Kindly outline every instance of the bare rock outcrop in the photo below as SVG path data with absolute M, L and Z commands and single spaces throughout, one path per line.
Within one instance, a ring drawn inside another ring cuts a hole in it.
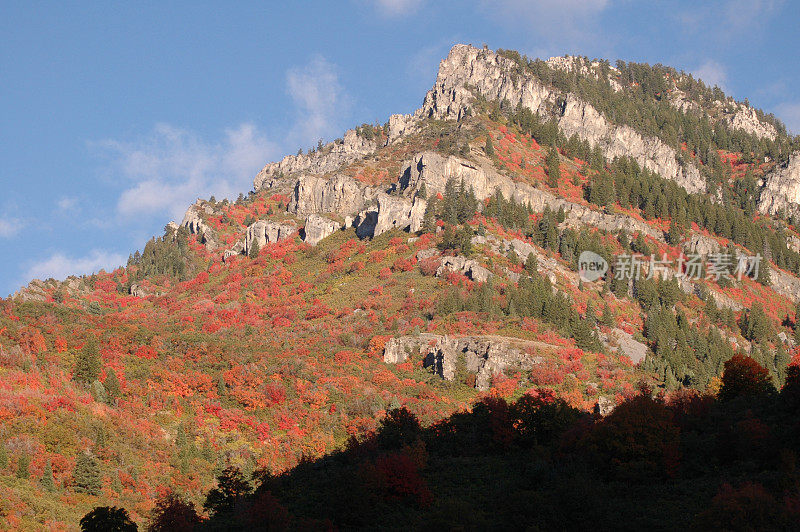
M 303 176 L 297 179 L 288 207 L 288 211 L 303 217 L 313 213 L 335 213 L 342 216 L 347 215 L 361 211 L 372 198 L 376 195 L 375 191 L 354 179 L 344 175 L 338 174 L 328 179 L 312 176 Z
M 759 203 L 759 211 L 763 213 L 773 215 L 782 211 L 787 214 L 800 212 L 800 151 L 791 154 L 787 162 L 775 168 L 766 176 Z
M 188 208 L 180 224 L 181 227 L 185 227 L 190 233 L 201 237 L 201 242 L 204 243 L 209 250 L 213 250 L 219 247 L 215 231 L 204 222 L 203 214 L 208 215 L 215 213 L 213 208 L 202 200 L 200 198 Z
M 257 175 L 254 180 L 254 190 L 271 187 L 273 179 L 301 172 L 315 174 L 323 174 L 332 172 L 344 165 L 359 159 L 374 152 L 377 147 L 377 143 L 360 136 L 353 130 L 348 130 L 342 139 L 326 144 L 322 149 L 309 154 L 288 155 L 280 161 L 267 164 Z
M 431 334 L 421 334 L 417 336 L 404 336 L 391 339 L 386 343 L 384 353 L 384 362 L 394 364 L 405 362 L 411 355 L 422 355 L 424 365 L 446 380 L 453 381 L 460 369 L 476 375 L 476 388 L 480 390 L 488 390 L 494 376 L 512 370 L 528 370 L 541 361 L 540 357 L 528 355 L 524 350 L 526 343 L 512 338 L 492 337 L 454 337 Z
M 436 276 L 441 276 L 445 274 L 449 271 L 460 273 L 476 282 L 485 282 L 492 276 L 491 272 L 476 261 L 462 256 L 443 256 L 440 264 L 436 272 Z
M 260 247 L 264 246 L 268 243 L 274 243 L 292 236 L 297 232 L 298 228 L 294 222 L 288 222 L 280 223 L 271 221 L 259 220 L 249 226 L 245 234 L 244 249 L 244 253 L 251 249 L 253 242 L 257 241 Z
M 773 140 L 777 137 L 777 132 L 774 126 L 771 124 L 760 120 L 755 109 L 743 104 L 735 104 L 735 111 L 724 115 L 723 120 L 729 127 L 741 130 L 745 132 L 756 136 Z
M 372 234 L 376 236 L 392 229 L 407 229 L 414 233 L 421 229 L 424 214 L 427 203 L 426 200 L 416 197 L 412 200 L 404 197 L 392 196 L 385 194 L 379 194 L 378 199 L 377 220 Z
M 341 223 L 322 216 L 318 214 L 314 213 L 308 216 L 305 221 L 304 234 L 304 241 L 313 246 L 317 245 L 321 240 L 332 234 L 341 228 Z
M 599 146 L 609 160 L 618 155 L 627 155 L 637 160 L 642 166 L 678 183 L 692 193 L 705 191 L 705 183 L 696 167 L 689 163 L 679 164 L 675 151 L 659 139 L 642 135 L 630 127 L 611 124 L 599 111 L 573 94 L 562 94 L 531 77 L 516 75 L 517 66 L 513 61 L 485 49 L 481 50 L 468 45 L 456 45 L 451 50 L 447 58 L 441 62 L 437 79 L 433 89 L 427 93 L 423 106 L 415 115 L 420 118 L 429 117 L 444 119 L 461 118 L 474 100 L 473 90 L 490 100 L 507 100 L 512 107 L 521 105 L 545 117 L 555 116 L 567 137 L 574 133 L 594 146 Z

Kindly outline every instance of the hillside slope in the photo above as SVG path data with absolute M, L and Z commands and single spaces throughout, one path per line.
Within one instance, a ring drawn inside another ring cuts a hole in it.
M 669 396 L 687 388 L 714 395 L 726 361 L 743 352 L 765 367 L 773 386 L 782 386 L 797 340 L 796 305 L 800 296 L 800 238 L 795 228 L 800 182 L 798 143 L 777 120 L 668 67 L 596 61 L 571 57 L 532 62 L 516 53 L 456 45 L 442 62 L 436 82 L 415 114 L 391 116 L 385 125 L 364 124 L 318 149 L 268 164 L 254 179 L 254 190 L 234 201 L 199 200 L 118 270 L 63 281 L 35 281 L 0 304 L 0 519 L 8 529 L 46 525 L 73 527 L 91 506 L 124 506 L 143 524 L 156 501 L 171 489 L 199 503 L 225 467 L 276 474 L 343 448 L 349 440 L 376 432 L 386 412 L 404 406 L 427 427 L 490 396 L 516 401 L 528 393 L 551 394 L 576 411 L 606 415 L 643 385 Z M 611 267 L 603 277 L 589 279 L 579 271 L 579 256 L 589 250 Z

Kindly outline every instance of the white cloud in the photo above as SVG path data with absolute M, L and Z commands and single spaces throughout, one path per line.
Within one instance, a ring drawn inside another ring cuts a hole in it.
M 786 125 L 789 131 L 790 131 L 794 134 L 800 134 L 800 103 L 796 102 L 786 102 L 778 105 L 776 108 L 776 114 Z
M 721 42 L 727 42 L 744 39 L 751 40 L 758 36 L 777 12 L 784 2 L 779 0 L 730 0 L 721 3 L 713 2 L 691 4 L 689 9 L 676 12 L 675 16 L 686 32 L 712 38 Z
M 16 218 L 0 218 L 0 238 L 10 238 L 14 236 L 21 230 L 24 225 L 22 221 Z
M 60 211 L 65 212 L 74 212 L 79 210 L 78 203 L 78 198 L 70 196 L 65 196 L 60 198 L 57 202 L 57 206 Z
M 298 110 L 297 122 L 291 132 L 290 137 L 309 146 L 315 145 L 320 138 L 324 139 L 336 136 L 340 133 L 337 121 L 347 109 L 349 102 L 339 82 L 335 67 L 322 56 L 316 56 L 306 65 L 289 69 L 286 80 L 287 91 L 294 101 Z
M 756 26 L 763 25 L 767 20 L 777 9 L 784 2 L 773 0 L 731 0 L 727 2 L 722 11 L 724 24 L 728 32 L 751 31 Z
M 597 38 L 596 32 L 599 16 L 612 4 L 609 0 L 482 0 L 483 9 L 503 24 L 523 29 L 545 38 L 548 43 L 547 52 L 559 55 L 566 51 L 579 52 L 577 48 L 593 41 Z M 576 48 L 570 51 L 565 48 Z
M 711 87 L 717 86 L 721 89 L 725 90 L 727 81 L 727 72 L 725 67 L 721 64 L 713 60 L 708 60 L 692 71 L 694 76 L 700 78 L 707 85 Z
M 422 0 L 374 0 L 375 5 L 381 13 L 387 16 L 404 16 L 414 13 L 422 3 Z
M 453 39 L 441 39 L 437 43 L 421 48 L 409 58 L 406 67 L 406 71 L 415 82 L 420 82 L 424 87 L 429 88 L 436 76 L 437 71 L 437 67 L 442 59 L 446 56 L 450 48 L 456 41 Z
M 251 179 L 269 158 L 277 155 L 277 148 L 251 124 L 242 124 L 236 128 L 225 130 L 223 139 L 215 142 L 206 141 L 193 132 L 167 124 L 158 124 L 149 135 L 136 141 L 108 140 L 91 144 L 104 152 L 111 162 L 110 171 L 125 178 L 127 185 L 117 201 L 117 212 L 124 217 L 143 215 L 167 215 L 178 220 L 186 208 L 197 197 L 230 197 L 251 189 Z
M 31 265 L 25 272 L 23 278 L 23 284 L 28 282 L 32 279 L 44 279 L 53 278 L 62 280 L 71 275 L 90 274 L 103 269 L 109 271 L 124 264 L 127 259 L 120 254 L 97 249 L 82 257 L 69 257 L 59 252 L 42 261 Z

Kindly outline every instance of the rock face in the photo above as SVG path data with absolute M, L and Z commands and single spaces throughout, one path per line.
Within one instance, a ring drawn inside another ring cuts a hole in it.
M 410 199 L 382 194 L 378 196 L 377 220 L 372 234 L 376 236 L 392 229 L 408 229 L 413 232 L 420 230 L 422 226 L 422 222 L 425 210 L 427 204 L 426 200 L 419 198 Z
M 479 264 L 477 261 L 460 256 L 443 256 L 436 272 L 436 276 L 441 276 L 449 271 L 453 271 L 464 275 L 476 282 L 485 282 L 492 276 L 491 272 Z
M 641 363 L 646 357 L 648 350 L 646 345 L 634 339 L 632 335 L 620 329 L 613 329 L 611 334 L 615 339 L 618 344 L 618 352 L 628 357 L 635 364 Z
M 791 154 L 786 164 L 777 167 L 767 175 L 760 198 L 759 207 L 760 212 L 773 215 L 781 211 L 788 214 L 800 212 L 800 151 Z
M 777 135 L 777 131 L 773 125 L 759 120 L 756 110 L 751 107 L 740 104 L 736 104 L 736 108 L 735 112 L 724 115 L 723 120 L 728 126 L 757 136 L 774 140 Z
M 508 339 L 480 337 L 453 337 L 430 334 L 422 334 L 418 336 L 404 336 L 391 339 L 385 344 L 384 362 L 395 364 L 404 362 L 412 355 L 422 355 L 424 365 L 446 380 L 453 381 L 460 369 L 476 375 L 476 388 L 480 390 L 488 390 L 491 385 L 492 377 L 512 369 L 528 370 L 541 361 L 539 357 L 531 356 L 513 344 L 514 339 Z
M 254 190 L 270 187 L 272 180 L 282 175 L 288 175 L 300 172 L 319 174 L 324 174 L 334 171 L 343 165 L 352 162 L 372 153 L 378 146 L 374 141 L 368 140 L 356 134 L 355 130 L 348 130 L 345 134 L 343 139 L 329 143 L 319 150 L 311 154 L 302 154 L 285 156 L 280 162 L 268 163 L 254 179 Z M 397 129 L 402 122 L 398 121 Z
M 304 234 L 304 241 L 313 246 L 342 227 L 340 223 L 315 213 L 308 216 L 305 221 Z
M 545 117 L 555 116 L 567 137 L 573 134 L 601 148 L 608 160 L 620 155 L 627 155 L 637 160 L 640 165 L 676 182 L 691 192 L 705 191 L 705 183 L 696 167 L 688 163 L 679 164 L 674 150 L 657 138 L 643 136 L 630 127 L 611 124 L 599 111 L 573 94 L 561 94 L 534 79 L 514 75 L 516 63 L 487 50 L 482 50 L 466 45 L 456 45 L 451 50 L 447 58 L 441 62 L 435 86 L 426 96 L 423 106 L 415 115 L 421 118 L 428 117 L 443 119 L 461 118 L 473 102 L 472 88 L 488 99 L 498 101 L 507 100 L 512 107 L 521 105 Z
M 293 223 L 281 223 L 269 221 L 259 220 L 248 227 L 245 237 L 243 253 L 249 251 L 254 241 L 258 242 L 260 247 L 264 246 L 268 243 L 274 243 L 292 236 L 298 229 L 297 225 Z
M 215 249 L 220 245 L 217 241 L 215 231 L 204 222 L 201 213 L 212 214 L 213 210 L 209 205 L 205 204 L 202 200 L 198 199 L 195 203 L 188 208 L 181 222 L 180 226 L 185 227 L 192 234 L 201 235 L 203 239 L 202 242 L 211 250 Z
M 288 211 L 303 217 L 313 213 L 335 213 L 343 216 L 357 212 L 363 209 L 366 205 L 377 193 L 370 188 L 363 185 L 354 179 L 343 175 L 336 175 L 328 179 L 311 176 L 302 176 L 296 181 L 288 208 Z

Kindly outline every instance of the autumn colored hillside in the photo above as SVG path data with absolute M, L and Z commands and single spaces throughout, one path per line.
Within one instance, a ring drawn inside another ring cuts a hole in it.
M 5 528 L 76 529 L 82 516 L 95 507 L 123 507 L 142 528 L 175 495 L 196 505 L 205 526 L 214 526 L 215 504 L 203 506 L 219 482 L 258 479 L 278 497 L 261 503 L 307 520 L 307 526 L 371 527 L 372 522 L 344 520 L 345 510 L 300 496 L 296 483 L 343 456 L 357 455 L 376 492 L 400 469 L 418 521 L 442 493 L 427 487 L 423 465 L 452 441 L 481 451 L 448 451 L 446 476 L 428 475 L 446 491 L 460 472 L 486 482 L 485 467 L 523 463 L 556 489 L 564 479 L 554 454 L 583 452 L 620 466 L 615 453 L 628 453 L 604 427 L 635 424 L 630 417 L 660 415 L 671 447 L 658 464 L 637 464 L 636 478 L 673 474 L 672 450 L 694 453 L 702 444 L 677 438 L 718 408 L 723 421 L 696 437 L 724 437 L 730 426 L 754 441 L 778 432 L 788 460 L 794 460 L 797 440 L 780 432 L 787 418 L 759 419 L 786 381 L 797 348 L 800 257 L 796 205 L 785 203 L 770 184 L 792 168 L 797 142 L 780 123 L 673 70 L 649 65 L 592 63 L 587 60 L 536 62 L 507 51 L 496 54 L 458 45 L 440 68 L 439 80 L 416 115 L 395 115 L 384 125 L 363 124 L 335 141 L 265 166 L 250 192 L 233 201 L 200 200 L 117 270 L 64 280 L 35 281 L 0 303 L 0 524 Z M 734 356 L 757 368 L 764 394 L 754 411 L 726 410 L 722 374 Z M 558 405 L 558 431 L 539 444 L 508 416 L 534 401 Z M 416 431 L 401 454 L 374 454 L 376 444 L 397 415 L 412 417 Z M 448 436 L 441 427 L 482 416 L 488 407 L 491 437 L 465 436 L 460 425 Z M 461 78 L 483 62 L 508 78 L 496 87 Z M 680 475 L 703 475 L 705 501 L 716 495 L 720 478 L 683 463 Z M 609 267 L 600 277 L 587 278 L 578 259 L 589 250 Z M 795 479 L 782 491 L 761 478 L 769 496 L 797 504 Z M 594 471 L 611 491 L 627 480 L 620 471 Z M 464 505 L 453 499 L 436 508 L 441 522 Z M 568 114 L 575 104 L 595 122 L 575 125 Z M 526 87 L 542 95 L 538 105 L 526 100 Z M 630 141 L 622 154 L 615 143 L 623 131 Z M 634 431 L 632 448 L 651 435 Z M 499 446 L 504 453 L 484 455 L 484 446 Z M 312 503 L 319 511 L 298 514 L 297 508 Z M 483 514 L 468 526 L 485 527 Z M 537 491 L 543 505 L 554 495 Z M 688 490 L 689 480 L 669 489 Z M 551 515 L 540 526 L 555 526 Z

